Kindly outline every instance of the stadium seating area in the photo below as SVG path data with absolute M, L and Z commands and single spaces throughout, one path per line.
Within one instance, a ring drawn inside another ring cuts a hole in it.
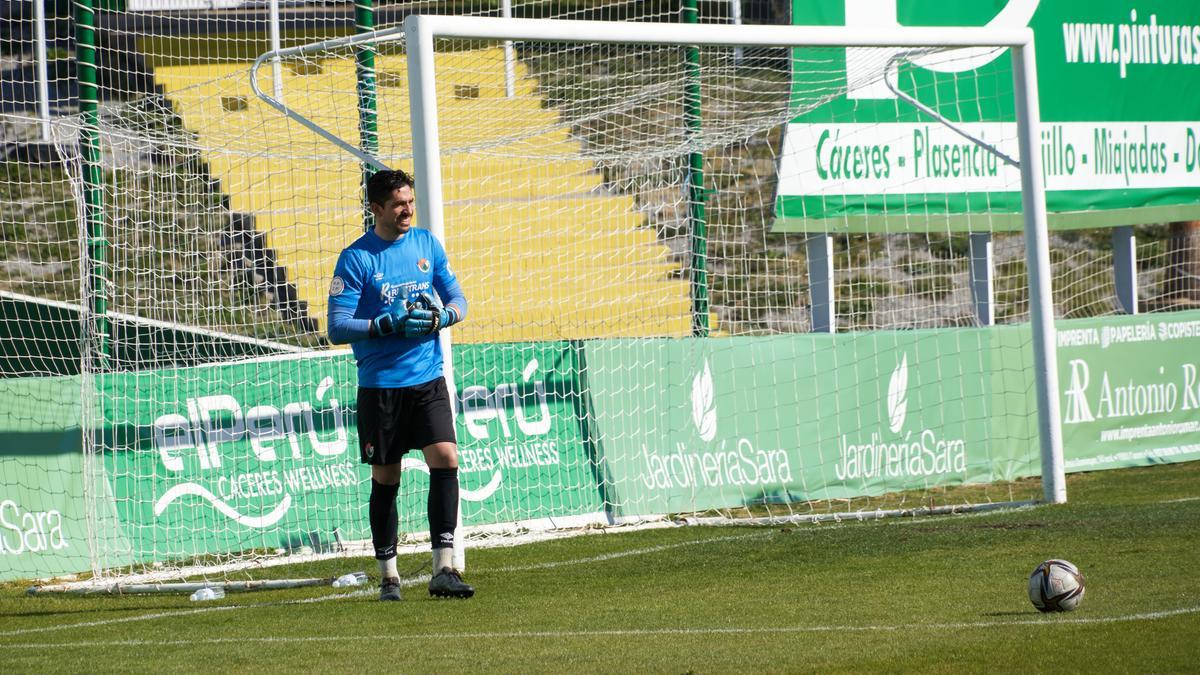
M 688 284 L 675 273 L 680 268 L 649 228 L 630 197 L 607 191 L 594 164 L 584 158 L 580 143 L 535 94 L 536 83 L 518 62 L 515 98 L 505 97 L 503 51 L 439 53 L 437 67 L 447 249 L 471 303 L 471 320 L 455 330 L 455 341 L 482 342 L 684 335 L 690 332 Z M 250 215 L 311 317 L 323 328 L 328 278 L 339 251 L 361 233 L 358 162 L 260 101 L 248 88 L 247 62 L 160 67 L 154 75 L 186 129 L 206 149 L 204 159 L 233 212 Z M 353 60 L 344 58 L 283 68 L 283 92 L 286 105 L 351 142 L 358 138 Z M 406 66 L 402 55 L 377 58 L 379 155 L 389 166 L 411 165 L 408 90 L 403 85 Z M 509 144 L 504 160 L 487 150 L 496 144 L 497 126 L 479 120 L 503 120 L 501 142 Z

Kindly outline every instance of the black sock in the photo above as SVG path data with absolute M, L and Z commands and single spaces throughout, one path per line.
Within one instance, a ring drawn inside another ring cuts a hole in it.
M 376 560 L 387 560 L 396 556 L 396 549 L 398 529 L 398 514 L 396 501 L 399 485 L 385 485 L 372 479 L 369 501 L 369 519 Z
M 447 469 L 430 468 L 430 486 L 428 500 L 428 516 L 430 529 L 431 543 L 433 549 L 453 547 L 455 530 L 457 522 L 459 495 L 458 472 L 457 468 Z

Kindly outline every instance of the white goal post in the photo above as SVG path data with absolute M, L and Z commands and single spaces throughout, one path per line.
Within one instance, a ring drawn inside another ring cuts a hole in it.
M 444 238 L 440 156 L 433 48 L 434 37 L 586 42 L 628 42 L 686 46 L 699 44 L 735 47 L 857 46 L 862 47 L 1010 47 L 1012 56 L 1020 153 L 1021 186 L 1030 283 L 1044 500 L 1053 504 L 1067 501 L 1058 399 L 1058 385 L 1044 181 L 1037 139 L 1041 137 L 1033 31 L 1029 29 L 951 28 L 888 28 L 769 26 L 690 26 L 684 31 L 669 31 L 658 25 L 411 15 L 405 19 L 403 30 L 408 48 L 415 170 L 427 179 L 417 215 L 440 238 Z

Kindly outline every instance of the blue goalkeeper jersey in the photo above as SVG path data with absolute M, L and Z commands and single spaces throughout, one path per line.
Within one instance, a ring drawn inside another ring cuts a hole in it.
M 339 257 L 329 291 L 329 320 L 331 326 L 351 312 L 354 319 L 369 320 L 417 298 L 422 293 L 432 294 L 434 289 L 444 304 L 457 306 L 460 316 L 465 316 L 466 301 L 458 281 L 449 267 L 444 247 L 429 231 L 413 227 L 396 241 L 386 241 L 370 230 L 344 250 Z M 355 340 L 352 347 L 358 366 L 359 386 L 375 388 L 397 388 L 423 384 L 441 376 L 443 360 L 436 333 L 418 338 L 406 338 L 401 334 Z

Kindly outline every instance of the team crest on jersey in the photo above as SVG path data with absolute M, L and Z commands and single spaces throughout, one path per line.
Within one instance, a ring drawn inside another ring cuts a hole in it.
M 340 277 L 335 275 L 332 280 L 330 285 L 329 292 L 329 296 L 338 296 L 345 290 L 344 282 Z
M 430 265 L 427 259 L 422 258 L 418 260 L 417 265 L 418 269 L 423 273 L 428 273 L 430 269 Z

